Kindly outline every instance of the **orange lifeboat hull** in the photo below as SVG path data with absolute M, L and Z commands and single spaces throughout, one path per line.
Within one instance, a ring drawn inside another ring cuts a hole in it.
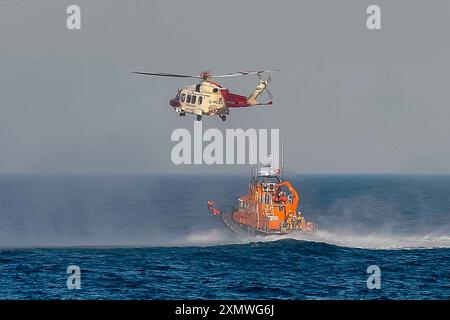
M 280 177 L 276 175 L 255 176 L 251 182 L 248 194 L 239 198 L 237 203 L 229 213 L 223 213 L 214 207 L 214 201 L 208 201 L 208 209 L 214 216 L 219 216 L 226 226 L 233 231 L 246 234 L 261 234 L 265 235 L 282 234 L 287 234 L 294 231 L 313 232 L 317 230 L 317 225 L 311 222 L 307 221 L 297 209 L 299 202 L 299 198 L 298 194 L 292 185 L 286 181 L 281 181 Z

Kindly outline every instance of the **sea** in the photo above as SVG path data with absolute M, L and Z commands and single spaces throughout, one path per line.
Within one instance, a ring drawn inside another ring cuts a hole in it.
M 242 236 L 229 231 L 218 218 L 209 213 L 206 202 L 213 199 L 220 210 L 230 210 L 238 196 L 247 193 L 249 176 L 223 175 L 0 175 L 0 299 L 283 299 L 450 299 L 450 176 L 429 175 L 301 175 L 291 174 L 286 176 L 300 194 L 300 208 L 305 218 L 320 225 L 316 234 L 295 233 L 285 236 Z

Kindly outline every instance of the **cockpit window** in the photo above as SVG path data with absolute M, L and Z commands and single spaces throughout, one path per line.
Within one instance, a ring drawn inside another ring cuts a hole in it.
M 196 102 L 196 97 L 197 96 L 193 95 L 191 101 L 192 104 L 195 104 Z
M 196 91 L 199 92 L 200 92 L 201 84 L 197 84 L 196 87 Z
M 185 101 L 186 96 L 184 93 L 182 94 L 181 95 L 180 101 L 183 102 Z
M 271 183 L 276 183 L 274 184 L 280 183 L 280 178 L 277 176 L 258 176 L 257 181 L 258 184 Z

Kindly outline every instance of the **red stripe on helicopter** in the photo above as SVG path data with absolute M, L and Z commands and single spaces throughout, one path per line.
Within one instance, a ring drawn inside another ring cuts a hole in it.
M 228 89 L 223 89 L 225 90 L 221 90 L 221 92 L 224 98 L 225 103 L 227 107 L 245 107 L 249 106 L 249 105 L 247 101 L 247 97 L 229 92 Z

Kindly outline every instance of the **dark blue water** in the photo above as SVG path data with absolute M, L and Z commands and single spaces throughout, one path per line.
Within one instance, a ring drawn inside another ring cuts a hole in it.
M 302 196 L 302 211 L 307 218 L 319 223 L 320 231 L 311 238 L 298 233 L 288 237 L 243 238 L 226 231 L 220 221 L 207 212 L 206 201 L 213 198 L 221 209 L 230 208 L 237 195 L 246 192 L 248 177 L 212 176 L 95 176 L 48 177 L 42 176 L 0 176 L 0 248 L 0 299 L 11 299 L 279 299 L 450 299 L 450 176 L 314 176 L 290 177 Z M 81 267 L 81 290 L 68 290 L 66 269 L 70 264 Z M 369 265 L 378 265 L 381 270 L 381 289 L 368 290 L 366 282 L 368 275 L 365 271 Z

